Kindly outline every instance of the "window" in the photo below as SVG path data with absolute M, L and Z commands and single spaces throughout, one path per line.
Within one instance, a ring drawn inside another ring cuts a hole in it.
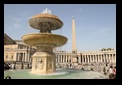
M 11 56 L 11 59 L 13 59 L 13 56 Z

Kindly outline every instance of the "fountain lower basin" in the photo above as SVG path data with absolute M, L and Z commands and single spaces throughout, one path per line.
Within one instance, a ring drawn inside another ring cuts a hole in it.
M 66 43 L 68 39 L 65 37 L 60 35 L 48 33 L 33 33 L 31 34 L 27 34 L 22 36 L 22 40 L 27 44 L 32 46 L 43 45 L 53 45 L 55 47 L 61 46 L 65 44 L 66 44 Z
M 107 76 L 106 76 L 103 74 L 98 72 L 90 71 L 76 70 L 57 69 L 55 73 L 47 74 L 31 74 L 31 70 L 29 69 L 27 70 L 12 70 L 4 71 L 4 78 L 7 76 L 11 76 L 11 79 L 105 79 L 109 77 Z

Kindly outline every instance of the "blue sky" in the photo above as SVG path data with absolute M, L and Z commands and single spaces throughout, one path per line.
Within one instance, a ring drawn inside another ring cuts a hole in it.
M 116 48 L 116 4 L 4 4 L 4 33 L 5 33 L 13 39 L 16 40 L 20 40 L 23 35 L 28 33 L 32 33 L 39 32 L 39 30 L 34 29 L 29 26 L 28 21 L 31 17 L 35 15 L 40 13 L 46 8 L 50 9 L 52 13 L 60 18 L 64 24 L 62 28 L 58 30 L 52 31 L 52 33 L 57 34 L 59 34 L 67 37 L 68 39 L 68 43 L 58 49 L 60 50 L 71 51 L 72 47 L 72 16 L 74 16 L 76 25 L 76 47 L 78 50 L 79 51 L 86 51 L 99 50 L 103 48 Z

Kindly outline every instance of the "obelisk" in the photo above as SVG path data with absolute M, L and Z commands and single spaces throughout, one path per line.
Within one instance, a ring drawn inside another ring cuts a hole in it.
M 75 23 L 74 16 L 72 19 L 72 62 L 75 64 L 77 64 L 78 58 L 77 60 L 77 56 L 76 43 L 76 36 Z
M 75 26 L 75 22 L 74 17 L 73 15 L 72 24 L 72 53 L 76 53 L 76 35 L 75 32 L 76 34 Z

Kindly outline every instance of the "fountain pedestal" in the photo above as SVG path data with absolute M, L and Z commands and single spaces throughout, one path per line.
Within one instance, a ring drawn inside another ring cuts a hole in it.
M 32 57 L 33 61 L 32 65 L 32 69 L 31 73 L 38 74 L 46 74 L 55 72 L 56 66 L 55 65 L 56 61 L 56 57 L 54 53 L 42 52 L 36 52 Z
M 32 57 L 32 63 L 33 61 L 32 65 L 32 69 L 31 73 L 38 74 L 46 74 L 55 72 L 56 66 L 55 62 L 56 64 L 56 57 L 54 53 L 52 52 L 53 48 L 52 46 L 39 46 L 41 47 L 37 47 L 37 51 Z

